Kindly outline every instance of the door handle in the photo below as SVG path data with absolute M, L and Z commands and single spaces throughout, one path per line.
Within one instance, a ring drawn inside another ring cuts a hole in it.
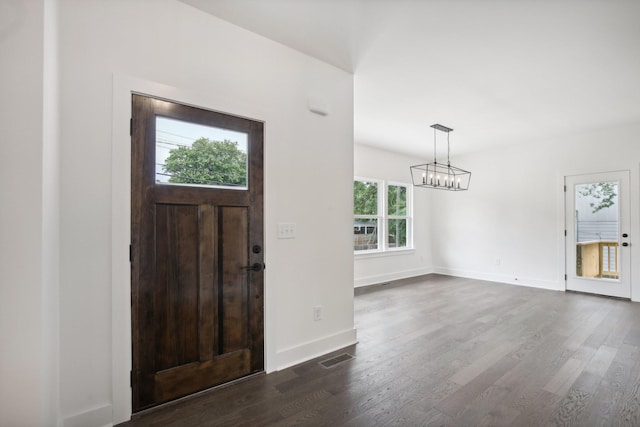
M 256 272 L 258 272 L 262 271 L 263 267 L 264 266 L 260 263 L 255 263 L 249 266 L 242 267 L 242 269 L 249 270 Z
M 622 246 L 627 247 L 630 245 L 628 244 L 630 243 L 624 242 L 623 241 Z

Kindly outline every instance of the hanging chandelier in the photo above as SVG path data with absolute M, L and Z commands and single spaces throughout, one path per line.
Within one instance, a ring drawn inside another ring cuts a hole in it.
M 450 152 L 449 133 L 454 130 L 439 124 L 434 124 L 429 127 L 434 128 L 434 157 L 432 163 L 421 164 L 410 167 L 413 182 L 413 186 L 452 191 L 463 191 L 468 189 L 471 176 L 471 172 L 455 167 L 450 164 Z M 436 131 L 446 132 L 447 136 L 447 163 L 438 163 L 436 157 Z

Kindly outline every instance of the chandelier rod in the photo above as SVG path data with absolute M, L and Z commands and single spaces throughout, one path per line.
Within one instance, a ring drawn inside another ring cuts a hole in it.
M 449 132 L 447 132 L 447 163 L 449 167 L 450 165 L 450 147 L 449 136 Z
M 437 163 L 436 154 L 436 129 L 437 128 L 433 127 L 434 139 L 434 163 Z

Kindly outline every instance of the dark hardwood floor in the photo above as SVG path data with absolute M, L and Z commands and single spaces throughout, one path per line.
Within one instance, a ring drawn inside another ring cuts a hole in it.
M 443 276 L 428 276 L 369 288 L 356 290 L 355 307 L 359 344 L 286 370 L 249 379 L 229 387 L 213 390 L 135 417 L 123 426 L 388 426 L 537 426 L 557 425 L 598 426 L 617 425 L 640 426 L 640 303 L 581 294 L 557 292 Z M 355 357 L 326 369 L 318 363 L 347 352 Z

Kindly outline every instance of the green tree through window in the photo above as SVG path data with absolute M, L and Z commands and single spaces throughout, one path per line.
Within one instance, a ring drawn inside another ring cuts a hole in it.
M 387 190 L 387 213 L 388 217 L 387 224 L 388 247 L 393 248 L 407 247 L 407 186 L 388 185 Z
M 592 209 L 592 214 L 612 206 L 616 203 L 617 191 L 617 182 L 599 182 L 586 185 L 580 190 L 580 194 L 585 197 L 589 197 L 592 200 L 589 204 Z
M 354 180 L 354 233 L 353 238 L 354 250 L 377 250 L 379 247 L 379 232 L 380 220 L 378 211 L 379 207 L 379 183 L 374 181 L 366 181 Z
M 354 183 L 354 213 L 357 215 L 377 215 L 378 205 L 378 199 L 377 197 L 378 187 L 376 183 L 355 180 Z
M 191 146 L 181 146 L 171 149 L 163 167 L 164 172 L 170 176 L 169 183 L 177 183 L 207 185 L 242 186 L 247 186 L 247 154 L 240 150 L 237 143 L 229 140 L 215 141 L 202 137 L 193 142 Z

